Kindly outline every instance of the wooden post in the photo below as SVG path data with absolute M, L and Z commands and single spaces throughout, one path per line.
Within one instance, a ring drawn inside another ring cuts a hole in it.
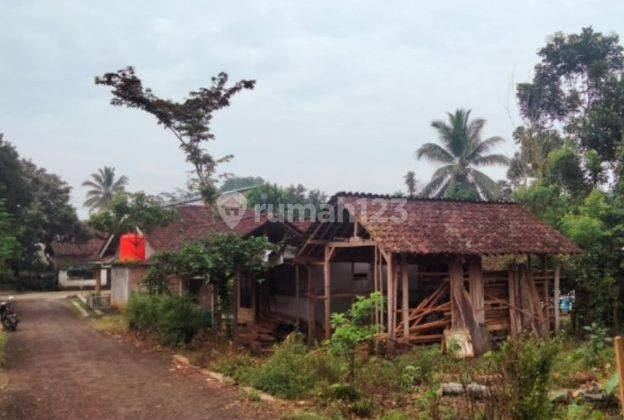
M 300 268 L 299 264 L 295 264 L 295 282 L 296 304 L 297 311 L 296 316 L 296 323 L 297 329 L 299 329 L 300 321 L 301 300 L 300 297 L 300 272 L 299 268 Z
M 307 275 L 307 296 L 308 294 L 307 302 L 308 308 L 307 306 L 308 314 L 307 318 L 308 332 L 308 343 L 311 344 L 313 343 L 316 337 L 316 330 L 315 307 L 316 301 L 312 297 L 314 292 L 312 274 L 312 268 L 310 265 L 306 265 Z
M 388 349 L 389 353 L 393 354 L 395 347 L 395 342 L 396 338 L 395 331 L 395 324 L 393 321 L 393 314 L 396 308 L 394 305 L 395 302 L 394 297 L 394 276 L 393 265 L 392 261 L 393 257 L 391 253 L 386 260 L 387 270 L 387 317 L 388 323 L 387 327 L 388 333 Z
M 334 249 L 334 248 L 325 246 L 324 265 L 323 263 L 324 274 L 324 335 L 326 339 L 331 338 L 331 277 L 330 262 Z
M 451 305 L 455 305 L 456 309 L 452 314 L 452 321 L 451 319 L 452 328 L 465 328 L 469 333 L 471 338 L 475 357 L 483 354 L 489 347 L 489 343 L 486 342 L 486 338 L 476 320 L 476 315 L 470 294 L 465 289 L 462 263 L 459 258 L 454 258 L 451 262 L 449 268 Z
M 555 266 L 554 283 L 554 323 L 555 333 L 559 334 L 560 330 L 560 310 L 559 306 L 560 294 L 560 283 L 561 263 L 557 261 Z
M 233 309 L 231 331 L 232 337 L 235 343 L 237 338 L 238 320 L 238 314 L 240 299 L 240 272 L 236 271 L 234 278 L 234 286 L 233 301 L 232 303 L 234 308 Z
M 519 315 L 516 308 L 520 306 L 518 297 L 517 296 L 517 275 L 515 267 L 511 267 L 508 272 L 508 284 L 509 306 L 510 329 L 509 332 L 512 338 L 517 338 L 520 328 L 520 324 Z
M 102 287 L 101 280 L 101 274 L 102 268 L 98 266 L 95 271 L 95 293 L 96 295 L 100 295 L 101 293 L 101 285 Z
M 481 326 L 485 325 L 484 289 L 484 281 L 481 260 L 481 256 L 476 256 L 478 257 L 471 258 L 469 262 L 468 271 L 470 294 L 474 306 L 476 321 Z
M 407 263 L 405 255 L 401 255 L 401 266 L 402 288 L 402 311 L 403 337 L 405 343 L 409 343 L 409 282 L 407 268 Z
M 619 383 L 619 395 L 621 410 L 621 414 L 624 415 L 624 352 L 622 340 L 622 336 L 616 336 L 614 342 L 616 361 L 617 371 Z

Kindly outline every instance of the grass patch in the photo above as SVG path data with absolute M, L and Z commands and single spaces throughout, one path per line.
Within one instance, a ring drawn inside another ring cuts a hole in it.
M 6 347 L 8 342 L 9 336 L 9 335 L 6 331 L 0 330 L 0 368 L 3 367 L 6 361 Z
M 120 314 L 113 314 L 109 315 L 105 315 L 91 321 L 92 328 L 97 331 L 102 333 L 111 334 L 122 334 L 128 331 L 128 324 L 125 318 Z

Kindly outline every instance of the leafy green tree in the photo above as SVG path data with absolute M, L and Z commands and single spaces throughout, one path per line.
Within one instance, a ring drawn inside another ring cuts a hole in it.
M 16 237 L 13 234 L 11 227 L 11 218 L 8 212 L 4 208 L 3 200 L 0 200 L 0 282 L 5 282 L 11 278 L 12 274 L 10 268 L 11 261 L 15 261 L 19 251 L 19 244 Z
M 305 218 L 309 217 L 312 211 L 317 209 L 327 201 L 327 195 L 319 190 L 308 190 L 302 185 L 283 187 L 273 184 L 265 183 L 250 190 L 246 193 L 247 205 L 250 207 L 260 206 L 260 209 L 275 214 L 279 214 L 297 219 Z M 293 211 L 288 214 L 289 209 Z M 287 205 L 297 205 L 290 207 Z
M 144 232 L 148 232 L 159 226 L 164 226 L 171 222 L 177 215 L 175 208 L 171 207 L 164 207 L 161 201 L 156 197 L 141 192 L 137 193 L 124 193 L 116 195 L 108 206 L 98 213 L 92 213 L 88 222 L 91 227 L 98 231 L 110 234 L 116 234 L 133 231 L 137 228 Z
M 200 278 L 213 285 L 216 292 L 217 300 L 213 317 L 215 327 L 219 330 L 226 320 L 225 329 L 228 336 L 233 334 L 235 314 L 236 309 L 233 304 L 234 283 L 237 278 L 249 277 L 261 282 L 268 266 L 264 259 L 265 253 L 274 248 L 268 241 L 266 237 L 251 237 L 243 239 L 232 234 L 218 234 L 206 241 L 186 245 L 180 252 L 160 253 L 151 258 L 152 266 L 145 280 L 149 290 L 160 292 L 166 290 L 167 277 L 174 274 L 178 275 L 183 279 L 193 279 Z
M 267 182 L 261 177 L 247 176 L 248 177 L 232 176 L 224 180 L 219 188 L 221 192 L 236 190 L 244 188 L 252 187 L 264 184 Z
M 57 176 L 48 172 L 29 161 L 21 158 L 12 144 L 2 138 L 0 133 L 0 196 L 3 200 L 4 208 L 11 220 L 10 227 L 11 235 L 17 239 L 20 251 L 9 264 L 16 275 L 21 269 L 42 269 L 37 251 L 42 245 L 46 247 L 54 240 L 83 237 L 85 233 L 73 207 L 69 204 L 71 188 Z
M 216 159 L 206 151 L 207 144 L 215 139 L 210 127 L 214 112 L 230 105 L 230 100 L 233 95 L 244 89 L 254 89 L 255 80 L 242 80 L 231 86 L 226 86 L 229 78 L 227 74 L 223 72 L 212 78 L 212 85 L 208 88 L 201 88 L 190 92 L 188 97 L 180 102 L 160 98 L 154 94 L 150 88 L 144 88 L 141 80 L 135 73 L 134 68 L 129 66 L 114 73 L 108 73 L 94 79 L 96 84 L 112 87 L 112 105 L 140 109 L 155 116 L 159 124 L 172 133 L 176 138 L 188 161 L 194 168 L 198 190 L 207 204 L 213 204 L 217 196 L 217 189 L 215 185 L 215 172 L 218 165 L 231 159 L 231 155 Z
M 358 296 L 347 313 L 333 313 L 331 317 L 331 325 L 334 330 L 330 339 L 325 343 L 331 353 L 343 357 L 347 360 L 348 368 L 348 380 L 353 381 L 356 368 L 356 349 L 359 344 L 367 340 L 371 339 L 374 333 L 378 332 L 378 326 L 370 323 L 371 315 L 376 307 L 383 307 L 383 296 L 378 292 L 373 292 L 368 297 Z
M 414 171 L 408 171 L 404 177 L 404 181 L 407 189 L 407 193 L 409 197 L 414 197 L 416 194 L 418 187 L 418 182 L 416 179 Z
M 604 161 L 612 161 L 616 156 L 617 149 L 621 143 L 624 124 L 624 89 L 621 78 L 624 62 L 623 50 L 617 35 L 605 35 L 588 27 L 582 29 L 580 34 L 570 34 L 556 33 L 538 53 L 540 61 L 535 67 L 532 82 L 517 84 L 517 95 L 521 113 L 536 129 L 545 129 L 561 125 L 583 150 L 595 149 Z
M 115 168 L 106 166 L 89 175 L 91 179 L 83 181 L 82 185 L 90 188 L 86 195 L 86 199 L 83 205 L 91 211 L 99 211 L 105 209 L 112 201 L 115 196 L 121 193 L 125 192 L 125 188 L 128 182 L 128 178 L 124 175 L 115 180 Z
M 425 158 L 443 165 L 435 171 L 430 182 L 424 188 L 422 194 L 426 196 L 433 196 L 451 198 L 473 198 L 494 199 L 498 197 L 499 191 L 497 183 L 484 173 L 476 169 L 476 167 L 494 165 L 506 165 L 510 162 L 506 156 L 499 154 L 486 154 L 494 146 L 504 141 L 501 137 L 491 137 L 484 140 L 480 136 L 486 121 L 482 119 L 469 120 L 471 111 L 458 109 L 453 114 L 449 113 L 447 122 L 440 120 L 432 122 L 432 126 L 436 129 L 441 145 L 433 143 L 426 143 L 419 148 L 416 153 L 418 159 Z

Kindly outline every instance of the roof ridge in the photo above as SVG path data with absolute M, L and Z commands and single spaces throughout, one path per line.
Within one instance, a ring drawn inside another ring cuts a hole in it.
M 341 196 L 347 196 L 369 198 L 374 198 L 393 199 L 397 198 L 401 199 L 405 199 L 409 201 L 424 202 L 449 202 L 482 204 L 500 204 L 517 205 L 518 203 L 512 200 L 485 200 L 463 199 L 453 199 L 434 197 L 422 197 L 416 196 L 412 197 L 387 194 L 382 194 L 359 192 L 341 191 L 334 194 L 328 201 L 330 202 Z

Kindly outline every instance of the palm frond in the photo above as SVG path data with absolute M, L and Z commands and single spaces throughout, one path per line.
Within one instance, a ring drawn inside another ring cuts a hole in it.
M 451 176 L 454 171 L 454 169 L 455 165 L 450 164 L 452 165 L 446 165 L 439 168 L 433 173 L 432 178 L 446 177 Z
M 508 157 L 504 155 L 500 154 L 489 154 L 491 155 L 481 156 L 476 158 L 471 161 L 472 164 L 476 166 L 502 165 L 509 165 L 510 161 Z
M 423 157 L 431 161 L 443 163 L 454 163 L 454 157 L 446 150 L 442 147 L 436 144 L 432 143 L 426 143 L 419 148 L 416 153 L 417 160 Z
M 424 187 L 420 194 L 421 195 L 427 197 L 439 196 L 442 189 L 448 183 L 449 177 L 438 177 L 436 178 L 432 178 L 430 182 Z
M 124 189 L 128 182 L 128 178 L 124 175 L 122 175 L 119 179 L 112 184 L 111 190 L 116 192 Z
M 498 199 L 500 192 L 500 186 L 493 180 L 488 176 L 482 172 L 473 168 L 470 172 L 470 176 L 481 194 L 487 199 L 489 200 Z

